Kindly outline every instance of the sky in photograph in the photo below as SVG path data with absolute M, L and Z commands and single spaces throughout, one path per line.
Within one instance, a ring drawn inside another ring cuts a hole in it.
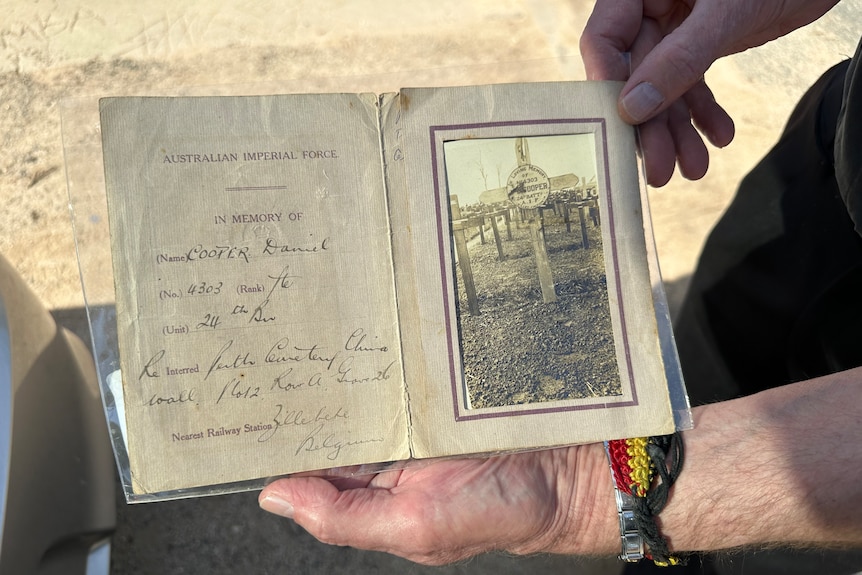
M 515 137 L 494 139 L 473 139 L 444 142 L 444 155 L 450 195 L 457 195 L 461 206 L 478 202 L 479 196 L 485 189 L 493 189 L 506 186 L 509 175 L 518 166 L 515 151 Z M 573 174 L 586 181 L 595 178 L 596 170 L 594 134 L 584 134 L 526 137 L 531 164 L 543 170 L 549 177 Z M 482 168 L 486 174 L 483 180 Z

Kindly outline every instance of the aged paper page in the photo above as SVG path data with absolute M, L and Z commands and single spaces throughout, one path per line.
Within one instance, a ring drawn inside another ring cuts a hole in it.
M 391 203 L 402 208 L 392 213 L 393 237 L 409 246 L 395 251 L 400 315 L 415 457 L 426 457 L 550 446 L 673 432 L 674 426 L 657 331 L 646 253 L 633 129 L 619 121 L 615 106 L 619 84 L 555 83 L 401 90 L 399 114 L 389 114 L 387 158 L 404 164 L 402 179 L 390 183 Z M 401 297 L 414 289 L 417 297 Z
M 242 481 L 300 471 L 407 458 L 407 426 L 386 202 L 380 156 L 377 98 L 369 95 L 188 98 L 116 98 L 100 103 L 117 301 L 118 327 L 131 474 L 135 494 L 143 494 Z

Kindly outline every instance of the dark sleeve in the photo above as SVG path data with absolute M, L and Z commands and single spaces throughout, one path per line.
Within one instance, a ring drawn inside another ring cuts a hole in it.
M 862 235 L 862 66 L 862 41 L 861 41 L 847 71 L 844 87 L 843 103 L 839 118 L 835 142 L 835 168 L 836 178 L 842 198 L 854 223 L 856 232 Z

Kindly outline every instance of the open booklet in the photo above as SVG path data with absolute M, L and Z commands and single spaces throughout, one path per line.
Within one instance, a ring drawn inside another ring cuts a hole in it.
M 127 449 L 130 502 L 204 494 L 283 474 L 383 462 L 530 449 L 674 432 L 666 372 L 678 370 L 674 353 L 661 349 L 650 270 L 634 130 L 618 120 L 615 105 L 620 83 L 549 83 L 404 90 L 397 94 L 356 94 L 102 99 L 100 107 L 121 369 L 112 375 Z

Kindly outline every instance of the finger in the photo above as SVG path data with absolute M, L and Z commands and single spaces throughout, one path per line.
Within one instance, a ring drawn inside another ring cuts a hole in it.
M 388 464 L 370 464 L 336 468 L 319 472 L 293 474 L 291 477 L 315 476 L 324 478 L 341 490 L 371 487 L 388 489 L 397 485 L 403 471 L 412 467 L 413 462 L 400 462 L 394 465 Z
M 668 109 L 668 127 L 676 149 L 677 159 L 681 174 L 687 179 L 696 180 L 704 177 L 709 165 L 709 157 L 708 152 L 699 133 L 691 123 L 691 117 L 687 105 L 684 100 L 680 100 Z
M 673 174 L 676 162 L 676 153 L 675 144 L 668 126 L 667 112 L 664 112 L 639 126 L 639 140 L 648 184 L 655 187 L 662 187 L 669 181 Z
M 676 151 L 673 138 L 668 128 L 668 116 L 667 112 L 662 112 L 639 126 L 639 141 L 648 183 L 653 186 L 659 187 L 665 185 L 673 175 L 676 162 Z M 662 32 L 657 22 L 651 19 L 644 19 L 637 37 L 631 47 L 632 64 L 634 68 L 638 67 L 660 41 L 662 37 Z M 620 114 L 625 119 L 625 110 L 620 108 Z
M 361 476 L 324 477 L 324 478 L 341 491 L 349 489 L 364 488 L 369 486 L 373 480 L 373 476 L 362 475 L 364 476 Z
M 621 93 L 619 108 L 623 119 L 632 124 L 642 123 L 663 111 L 702 80 L 704 73 L 716 58 L 718 42 L 702 20 L 689 17 L 677 28 L 654 45 L 639 62 Z M 649 45 L 653 38 L 643 40 L 643 45 Z
M 626 54 L 639 32 L 642 20 L 643 0 L 606 0 L 596 3 L 581 37 L 579 45 L 588 80 L 626 80 L 630 70 Z
M 727 112 L 716 102 L 711 91 L 705 82 L 699 82 L 689 92 L 685 94 L 684 98 L 690 110 L 692 122 L 707 138 L 713 146 L 721 148 L 730 144 L 735 134 L 734 122 Z

